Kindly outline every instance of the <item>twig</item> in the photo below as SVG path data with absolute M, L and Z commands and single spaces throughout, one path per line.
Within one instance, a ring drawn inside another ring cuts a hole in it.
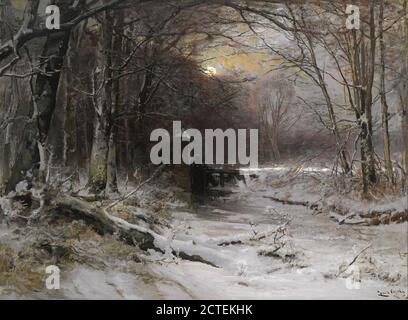
M 359 256 L 372 246 L 372 244 L 369 245 L 358 253 L 354 258 L 347 266 L 347 267 L 342 270 L 342 271 L 337 274 L 337 277 L 344 273 L 348 268 L 356 262 Z
M 144 181 L 140 184 L 132 191 L 119 199 L 106 207 L 105 210 L 109 210 L 130 197 L 136 193 L 141 188 L 152 180 L 163 170 L 165 166 L 163 165 L 156 169 L 156 170 L 152 175 L 151 177 Z
M 369 245 L 358 253 L 354 258 L 349 264 L 348 267 L 349 267 L 353 264 L 355 263 L 359 256 L 372 246 L 372 244 Z

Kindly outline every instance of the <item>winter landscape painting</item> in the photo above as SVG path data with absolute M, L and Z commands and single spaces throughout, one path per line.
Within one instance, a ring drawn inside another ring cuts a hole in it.
M 408 291 L 408 0 L 315 1 L 251 0 L 0 0 L 0 299 L 69 300 L 295 300 L 355 299 L 407 300 Z M 187 317 L 191 309 L 167 309 L 163 306 L 156 314 L 178 314 Z

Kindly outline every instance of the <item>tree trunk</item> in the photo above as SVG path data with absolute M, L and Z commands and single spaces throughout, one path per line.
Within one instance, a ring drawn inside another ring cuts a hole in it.
M 375 153 L 373 143 L 372 108 L 373 101 L 372 94 L 374 80 L 375 64 L 376 43 L 375 20 L 375 14 L 374 9 L 375 5 L 372 1 L 370 5 L 369 44 L 370 42 L 369 48 L 367 48 L 364 39 L 361 39 L 361 44 L 357 46 L 357 55 L 358 59 L 355 63 L 358 71 L 357 95 L 360 103 L 360 113 L 356 116 L 361 128 L 360 135 L 361 144 L 360 145 L 362 177 L 363 181 L 363 192 L 367 197 L 370 187 L 377 182 L 377 175 L 375 165 Z
M 11 174 L 10 168 L 12 164 L 13 159 L 12 154 L 13 156 L 13 147 L 12 138 L 11 138 L 14 126 L 14 122 L 12 121 L 6 124 L 4 134 L 5 132 L 4 140 L 3 153 L 0 157 L 1 161 L 0 166 L 1 173 L 0 176 L 0 193 L 1 195 L 5 194 L 6 190 Z M 3 122 L 16 116 L 19 102 L 19 98 L 20 94 L 17 79 L 11 79 L 9 90 L 6 91 L 3 102 L 4 106 L 9 106 L 3 118 Z
M 385 82 L 386 76 L 385 63 L 385 51 L 384 28 L 384 0 L 381 0 L 380 9 L 379 23 L 380 33 L 380 39 L 381 79 L 380 89 L 382 112 L 382 119 L 383 141 L 384 157 L 387 175 L 390 183 L 394 185 L 394 180 L 393 167 L 391 157 L 390 145 L 389 124 L 389 116 L 387 99 L 386 94 L 386 86 Z
M 80 46 L 81 37 L 80 32 L 83 32 L 79 30 L 72 33 L 69 51 L 67 55 L 65 72 L 64 73 L 64 145 L 63 161 L 66 168 L 72 167 L 77 168 L 79 167 L 78 150 L 78 142 L 77 121 L 77 107 L 75 102 L 72 98 L 72 76 L 73 68 L 72 61 L 75 56 L 75 52 Z
M 95 114 L 93 139 L 91 151 L 89 174 L 88 187 L 90 191 L 95 193 L 99 193 L 105 190 L 106 185 L 107 181 L 107 170 L 108 148 L 108 140 L 107 135 L 108 135 L 106 110 L 96 115 Z M 98 103 L 99 106 L 105 108 L 104 103 Z
M 20 151 L 15 164 L 11 169 L 11 175 L 6 190 L 8 192 L 14 189 L 18 182 L 24 179 L 27 172 L 31 170 L 40 183 L 45 182 L 48 161 L 47 140 L 51 122 L 56 104 L 56 97 L 63 63 L 68 47 L 70 31 L 52 33 L 46 39 L 40 60 L 40 65 L 44 66 L 44 72 L 39 73 L 36 78 L 33 90 L 33 106 L 32 115 L 34 122 L 26 125 Z
M 141 86 L 138 97 L 138 124 L 137 128 L 139 135 L 138 144 L 134 151 L 135 159 L 137 162 L 135 166 L 138 170 L 140 175 L 140 179 L 144 179 L 150 174 L 149 169 L 149 161 L 148 146 L 147 142 L 149 138 L 146 128 L 146 109 L 149 103 L 149 100 L 152 93 L 152 89 L 154 77 L 154 66 L 148 66 L 143 75 L 142 85 Z
M 372 122 L 373 88 L 375 72 L 376 41 L 375 9 L 375 3 L 371 1 L 370 6 L 370 46 L 368 70 L 368 76 L 366 102 L 366 113 L 368 133 L 367 140 L 368 163 L 369 181 L 373 184 L 377 183 L 377 177 L 375 165 L 375 154 L 373 142 L 373 126 Z
M 1 173 L 0 180 L 1 178 L 0 185 L 1 189 L 0 191 L 0 195 L 4 195 L 6 190 L 5 189 L 7 185 L 10 178 L 10 174 L 11 152 L 11 143 L 10 138 L 11 124 L 8 124 L 6 129 L 5 136 L 4 141 L 5 139 L 3 150 L 3 155 L 1 156 L 1 160 L 0 167 Z
M 271 149 L 274 160 L 278 161 L 279 159 L 280 161 L 280 156 L 281 156 L 279 148 L 279 132 L 278 134 L 279 129 L 279 125 L 276 124 L 274 125 L 278 127 L 276 128 L 270 128 L 271 132 L 272 131 L 270 135 L 270 141 Z
M 32 171 L 33 177 L 41 183 L 45 181 L 47 174 L 48 159 L 47 140 L 51 123 L 56 105 L 56 98 L 60 80 L 61 71 L 68 48 L 70 36 L 70 28 L 62 31 L 57 31 L 49 34 L 46 38 L 39 63 L 43 70 L 36 75 L 34 87 L 32 85 L 33 97 L 32 108 L 30 111 L 30 117 L 34 120 L 26 124 L 23 134 L 23 139 L 14 165 L 10 171 L 10 177 L 5 192 L 14 190 L 18 182 L 22 180 L 26 176 L 27 172 Z M 65 14 L 61 18 L 61 24 L 70 19 L 79 12 L 74 0 L 68 1 L 59 0 L 55 2 Z M 23 28 L 28 28 L 34 23 L 39 1 L 30 1 L 29 14 L 26 16 Z M 6 50 L 0 54 L 7 54 Z
M 41 73 L 37 76 L 36 81 L 34 97 L 34 111 L 37 116 L 37 123 L 39 136 L 39 140 L 40 162 L 41 160 L 39 177 L 41 182 L 45 182 L 49 154 L 47 148 L 47 140 L 51 122 L 56 106 L 56 97 L 60 79 L 61 71 L 66 53 L 67 53 L 70 35 L 70 32 L 59 32 L 48 36 L 42 53 L 41 64 L 46 63 L 45 68 L 45 73 Z
M 406 0 L 404 2 L 404 11 L 406 12 L 405 19 L 405 47 L 403 50 L 403 64 L 401 70 L 401 83 L 399 87 L 400 97 L 400 104 L 401 120 L 402 132 L 404 148 L 403 155 L 404 153 L 404 165 L 403 163 L 405 173 L 404 182 L 407 187 L 408 171 L 408 1 Z
M 118 77 L 119 73 L 118 70 L 111 73 L 113 77 L 112 84 L 112 95 L 113 99 L 110 113 L 109 134 L 109 145 L 107 169 L 107 184 L 106 188 L 109 193 L 115 193 L 118 191 L 117 180 L 117 127 L 116 119 L 120 102 L 120 81 Z M 117 70 L 121 63 L 120 54 L 122 51 L 122 29 L 121 25 L 123 21 L 123 11 L 120 11 L 115 19 L 111 18 L 109 21 L 114 21 L 115 33 L 112 40 L 112 58 L 113 69 Z
M 102 19 L 101 26 L 102 33 L 100 43 L 100 47 L 98 51 L 99 55 L 97 58 L 98 64 L 93 83 L 95 112 L 93 140 L 92 145 L 88 186 L 89 190 L 94 193 L 99 193 L 106 190 L 107 178 L 110 133 L 109 124 L 110 113 L 112 108 L 112 36 L 112 21 L 110 13 L 105 12 Z M 100 93 L 98 91 L 100 87 Z

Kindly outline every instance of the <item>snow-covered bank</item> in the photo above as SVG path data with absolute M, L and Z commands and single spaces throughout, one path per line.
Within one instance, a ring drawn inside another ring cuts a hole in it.
M 397 223 L 408 221 L 408 195 L 400 191 L 388 192 L 380 188 L 375 192 L 371 192 L 369 200 L 362 197 L 359 180 L 352 177 L 347 177 L 332 175 L 329 168 L 277 166 L 257 169 L 258 179 L 249 183 L 249 190 L 264 190 L 264 196 L 286 204 L 302 204 L 318 212 L 327 214 L 334 220 L 340 223 L 370 225 Z

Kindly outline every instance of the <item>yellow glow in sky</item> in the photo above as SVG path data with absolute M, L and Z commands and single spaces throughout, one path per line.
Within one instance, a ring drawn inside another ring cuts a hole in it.
M 205 73 L 211 76 L 215 76 L 217 74 L 217 70 L 216 68 L 211 66 L 207 66 L 205 69 Z

